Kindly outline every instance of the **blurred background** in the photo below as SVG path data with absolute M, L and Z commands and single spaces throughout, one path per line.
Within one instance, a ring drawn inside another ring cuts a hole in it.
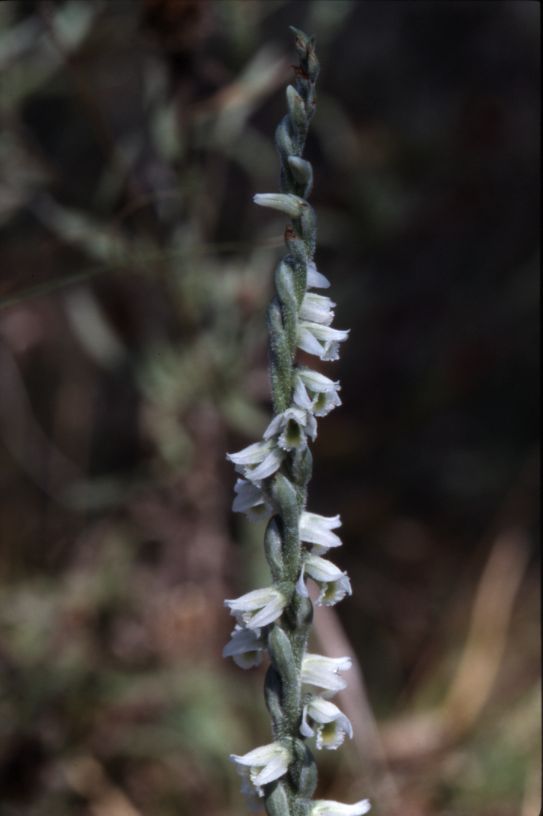
M 183 0 L 30 2 L 0 3 L 0 813 L 4 816 L 232 816 L 246 812 L 229 752 L 243 753 L 271 738 L 262 695 L 263 669 L 244 673 L 220 655 L 232 625 L 221 601 L 268 582 L 260 527 L 230 513 L 234 474 L 224 455 L 257 440 L 270 416 L 264 318 L 274 265 L 282 253 L 283 218 L 251 205 L 252 194 L 278 188 L 278 163 L 273 143 L 295 57 L 289 23 L 315 34 L 322 67 L 318 105 L 305 152 L 315 168 L 314 204 L 319 216 L 318 268 L 332 280 L 337 327 L 352 329 L 340 362 L 320 369 L 343 382 L 343 406 L 320 423 L 309 509 L 344 519 L 338 563 L 350 572 L 355 594 L 335 610 L 317 611 L 313 647 L 329 655 L 353 653 L 359 663 L 339 701 L 355 724 L 354 743 L 319 759 L 319 797 L 351 801 L 370 795 L 376 816 L 537 816 L 540 803 L 540 724 L 538 551 L 539 5 L 535 2 L 350 2 L 346 0 Z

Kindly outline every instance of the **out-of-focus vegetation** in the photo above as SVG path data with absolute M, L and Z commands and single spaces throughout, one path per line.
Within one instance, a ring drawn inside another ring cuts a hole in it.
M 354 721 L 357 740 L 336 754 L 321 757 L 320 796 L 345 800 L 371 795 L 376 816 L 535 816 L 539 809 L 539 651 L 536 546 L 537 505 L 539 5 L 533 2 L 348 2 L 344 0 L 147 0 L 143 2 L 1 2 L 0 8 L 0 782 L 1 816 L 233 816 L 245 811 L 228 755 L 269 740 L 259 672 L 242 674 L 219 656 L 230 627 L 221 601 L 265 579 L 260 530 L 230 516 L 233 477 L 223 454 L 250 442 L 263 430 L 269 413 L 264 317 L 273 265 L 281 247 L 282 222 L 250 205 L 252 194 L 278 188 L 272 133 L 284 110 L 283 89 L 291 74 L 290 23 L 316 34 L 322 69 L 318 107 L 307 149 L 316 171 L 315 203 L 320 222 L 319 268 L 333 279 L 339 325 L 353 329 L 339 369 L 345 405 L 320 425 L 310 509 L 343 515 L 343 559 L 356 593 L 335 615 L 320 609 L 316 617 L 316 644 L 328 653 L 352 651 L 361 661 L 341 702 Z

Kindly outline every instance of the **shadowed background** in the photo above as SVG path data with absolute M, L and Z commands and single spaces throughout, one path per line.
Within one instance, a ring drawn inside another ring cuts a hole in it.
M 269 582 L 261 546 L 263 529 L 230 513 L 234 473 L 223 456 L 258 439 L 270 416 L 264 318 L 274 265 L 282 253 L 283 218 L 251 205 L 252 194 L 277 190 L 278 167 L 272 134 L 285 109 L 284 92 L 295 60 L 290 23 L 316 35 L 321 68 L 318 105 L 305 151 L 317 176 L 312 200 L 319 217 L 318 267 L 332 282 L 338 328 L 352 328 L 340 362 L 320 368 L 342 382 L 343 406 L 320 423 L 309 510 L 342 516 L 344 546 L 336 559 L 350 574 L 355 594 L 334 610 L 317 610 L 313 647 L 331 655 L 353 653 L 359 661 L 338 701 L 354 722 L 355 740 L 335 753 L 319 756 L 319 797 L 348 801 L 370 795 L 376 816 L 535 816 L 539 809 L 538 459 L 539 7 L 536 2 L 348 2 L 344 0 L 148 0 L 141 2 L 0 3 L 0 811 L 3 816 L 232 816 L 246 811 L 229 757 L 270 740 L 260 669 L 244 673 L 220 657 L 231 626 L 221 601 Z

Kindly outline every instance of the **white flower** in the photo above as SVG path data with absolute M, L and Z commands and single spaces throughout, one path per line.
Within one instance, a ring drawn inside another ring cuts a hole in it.
M 299 348 L 311 354 L 318 356 L 321 360 L 328 361 L 338 360 L 339 356 L 339 343 L 345 341 L 349 335 L 349 330 L 340 330 L 316 323 L 302 320 L 298 326 L 298 334 L 297 343 Z
M 326 277 L 320 273 L 318 271 L 314 262 L 310 261 L 307 266 L 307 288 L 330 288 L 330 283 Z
M 346 682 L 339 675 L 339 671 L 345 671 L 351 668 L 352 663 L 351 658 L 347 657 L 335 658 L 329 658 L 319 655 L 306 653 L 302 662 L 302 682 L 335 692 L 346 688 Z
M 332 380 L 321 373 L 305 367 L 299 367 L 297 372 L 300 378 L 309 389 L 315 392 L 322 392 L 326 393 L 339 390 L 340 388 L 340 382 Z
M 333 308 L 337 305 L 328 297 L 308 292 L 304 296 L 301 306 L 299 315 L 300 319 L 311 321 L 328 326 L 332 323 L 334 316 Z
M 316 422 L 312 414 L 298 408 L 288 408 L 283 412 L 276 415 L 270 423 L 264 434 L 264 439 L 267 440 L 279 434 L 277 441 L 279 447 L 286 451 L 307 447 L 307 442 L 306 434 L 310 436 L 313 441 L 316 437 L 317 433 L 317 427 Z
M 237 624 L 231 635 L 231 639 L 225 646 L 223 650 L 223 657 L 232 657 L 235 663 L 241 668 L 248 669 L 260 665 L 262 657 L 262 651 L 266 648 L 264 643 L 260 636 L 260 629 L 253 630 L 245 628 Z
M 267 587 L 260 589 L 254 590 L 236 599 L 224 601 L 225 606 L 229 607 L 230 611 L 238 621 L 250 629 L 256 630 L 271 623 L 280 617 L 287 603 L 285 596 L 275 587 Z
M 239 773 L 244 777 L 248 776 L 258 795 L 263 797 L 263 786 L 283 776 L 287 771 L 291 757 L 289 749 L 277 742 L 273 742 L 255 749 L 242 756 L 231 754 L 230 759 L 235 762 Z
M 293 398 L 296 405 L 306 411 L 310 411 L 316 416 L 325 416 L 333 409 L 342 404 L 337 392 L 340 390 L 340 384 L 319 373 L 307 368 L 300 367 L 296 373 L 295 385 Z
M 328 549 L 341 546 L 341 538 L 331 531 L 341 526 L 341 521 L 339 515 L 332 517 L 326 517 L 313 513 L 303 511 L 300 516 L 299 529 L 300 540 L 313 545 L 312 552 L 319 555 L 324 554 Z
M 317 739 L 316 746 L 319 750 L 323 748 L 335 750 L 342 744 L 346 735 L 351 739 L 353 735 L 351 722 L 335 704 L 321 697 L 313 697 L 303 708 L 302 724 L 300 730 L 303 736 L 311 737 L 316 735 Z
M 368 813 L 371 808 L 369 800 L 365 799 L 356 803 L 349 805 L 330 800 L 317 800 L 313 802 L 308 816 L 363 816 Z
M 236 470 L 253 483 L 257 483 L 270 476 L 278 469 L 281 464 L 284 454 L 273 441 L 261 441 L 252 444 L 238 452 L 226 455 L 228 459 L 236 465 Z
M 274 209 L 284 213 L 292 218 L 298 218 L 301 214 L 304 208 L 307 207 L 307 203 L 304 199 L 292 194 L 269 193 L 267 194 L 256 194 L 253 198 L 253 202 L 258 205 Z
M 236 495 L 233 502 L 232 509 L 235 512 L 245 513 L 251 521 L 255 521 L 269 518 L 272 513 L 272 509 L 262 493 L 259 482 L 253 483 L 244 479 L 237 479 L 234 488 Z
M 305 572 L 319 585 L 321 591 L 317 600 L 317 605 L 331 606 L 337 603 L 347 595 L 351 595 L 352 591 L 349 576 L 330 561 L 312 553 L 306 556 L 304 563 Z

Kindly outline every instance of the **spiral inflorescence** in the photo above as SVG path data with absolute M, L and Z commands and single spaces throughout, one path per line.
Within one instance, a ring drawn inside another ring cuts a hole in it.
M 320 588 L 317 604 L 332 605 L 352 592 L 348 576 L 322 555 L 342 543 L 334 531 L 340 524 L 339 517 L 324 517 L 307 511 L 307 486 L 313 469 L 309 442 L 317 435 L 317 419 L 339 405 L 339 384 L 321 373 L 295 362 L 298 348 L 323 360 L 337 360 L 339 345 L 349 333 L 331 327 L 334 303 L 327 297 L 309 290 L 329 287 L 327 279 L 317 271 L 314 259 L 316 244 L 316 216 L 308 201 L 313 179 L 312 165 L 302 156 L 309 126 L 316 106 L 316 83 L 319 71 L 313 39 L 293 28 L 299 61 L 294 81 L 286 90 L 288 111 L 276 130 L 275 138 L 281 166 L 281 192 L 255 195 L 254 202 L 289 215 L 290 222 L 285 231 L 286 254 L 275 269 L 275 293 L 268 310 L 269 356 L 274 415 L 261 441 L 228 456 L 241 476 L 236 483 L 233 509 L 254 518 L 268 518 L 264 544 L 273 584 L 226 602 L 237 623 L 224 653 L 245 669 L 258 664 L 267 652 L 271 661 L 265 677 L 265 697 L 272 724 L 273 742 L 255 749 L 243 756 L 231 755 L 244 779 L 244 791 L 262 796 L 269 816 L 328 816 L 366 813 L 370 806 L 366 799 L 352 805 L 312 799 L 317 781 L 316 763 L 305 740 L 315 736 L 317 748 L 337 748 L 352 731 L 350 721 L 329 698 L 346 685 L 339 673 L 350 667 L 350 658 L 328 658 L 307 653 L 307 641 L 314 610 L 305 583 L 310 577 Z

